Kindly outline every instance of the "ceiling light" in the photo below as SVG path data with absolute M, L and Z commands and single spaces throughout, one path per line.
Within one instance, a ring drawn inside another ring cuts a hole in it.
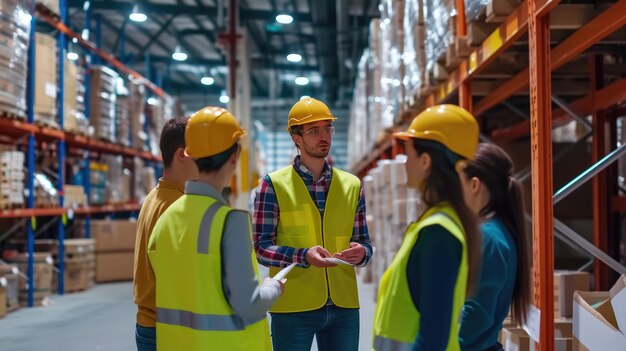
M 177 61 L 183 61 L 187 60 L 188 56 L 181 48 L 180 46 L 177 46 L 174 53 L 172 54 L 172 58 Z
M 285 14 L 280 14 L 276 16 L 276 22 L 280 23 L 281 24 L 289 24 L 293 22 L 293 17 L 289 15 Z
M 230 102 L 229 96 L 225 95 L 221 95 L 219 99 L 219 100 L 222 104 L 226 104 Z
M 71 51 L 67 53 L 67 58 L 72 61 L 74 61 L 78 60 L 79 56 L 76 52 Z
M 297 77 L 295 80 L 295 82 L 296 84 L 301 86 L 308 85 L 309 83 L 309 79 L 305 77 Z
M 298 63 L 299 62 L 302 60 L 302 56 L 298 54 L 290 54 L 287 56 L 287 60 L 290 62 Z
M 208 86 L 213 85 L 215 80 L 211 77 L 206 76 L 201 78 L 201 83 Z
M 131 14 L 129 15 L 129 19 L 135 22 L 140 22 L 138 23 L 145 22 L 147 19 L 147 15 L 140 10 L 139 6 L 136 3 L 133 7 Z

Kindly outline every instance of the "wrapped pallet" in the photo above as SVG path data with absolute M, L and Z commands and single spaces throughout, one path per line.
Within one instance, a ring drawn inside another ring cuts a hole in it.
M 84 94 L 85 90 L 84 85 L 83 71 L 81 67 L 74 62 L 66 58 L 64 69 L 64 130 L 77 134 L 88 135 L 89 126 L 89 122 L 86 118 L 84 112 Z
M 50 297 L 52 293 L 53 260 L 50 252 L 34 252 L 33 257 L 34 263 L 33 272 L 34 306 L 46 306 L 50 304 Z M 7 256 L 5 260 L 17 266 L 20 272 L 24 273 L 28 271 L 28 253 L 20 253 Z M 19 295 L 19 302 L 21 306 L 26 306 L 28 302 L 28 290 L 29 286 L 25 280 L 19 279 L 19 286 L 20 290 Z
M 426 55 L 427 85 L 434 85 L 439 81 L 444 79 L 448 76 L 445 68 L 446 54 L 450 45 L 452 33 L 451 30 L 451 17 L 455 10 L 454 0 L 424 0 L 424 12 L 426 35 L 426 45 L 425 43 Z
M 116 103 L 116 91 L 118 74 L 114 71 L 104 66 L 92 66 L 92 70 L 90 88 L 90 121 L 94 129 L 94 137 L 108 141 L 115 142 L 115 127 Z
M 57 92 L 57 64 L 58 58 L 56 53 L 57 45 L 57 41 L 53 36 L 41 33 L 35 33 L 35 93 L 34 110 L 35 120 L 40 123 L 52 127 L 59 128 L 57 116 L 57 108 L 56 104 Z
M 423 9 L 423 0 L 405 0 L 404 15 L 404 36 L 403 59 L 405 74 L 403 81 L 405 92 L 404 101 L 411 106 L 415 104 L 415 100 L 419 95 L 419 91 L 423 84 L 426 66 L 425 41 L 424 13 Z
M 118 143 L 127 146 L 131 146 L 131 110 L 130 91 L 127 86 L 128 83 L 123 78 L 118 78 L 116 90 L 117 90 L 116 119 L 116 139 Z
M 30 2 L 23 0 L 18 1 L 12 0 L 0 0 L 0 15 L 4 20 L 0 21 L 0 114 L 7 114 L 21 119 L 25 119 L 27 114 L 26 95 L 27 69 L 30 23 L 30 16 L 27 9 L 29 8 Z
M 12 150 L 12 148 L 7 148 L 0 151 L 0 209 L 19 208 L 24 206 L 24 186 L 25 174 L 23 169 L 25 160 L 24 152 Z
M 131 131 L 131 145 L 136 148 L 145 149 L 146 145 L 147 135 L 144 130 L 145 118 L 145 87 L 137 81 L 130 78 L 129 104 L 130 103 L 129 111 L 130 115 Z
M 380 34 L 380 45 L 381 81 L 382 103 L 383 109 L 381 119 L 381 127 L 379 131 L 392 126 L 402 110 L 403 98 L 403 89 L 402 82 L 404 75 L 402 57 L 404 40 L 403 39 L 403 24 L 404 10 L 403 12 L 404 1 L 394 0 L 383 0 L 380 7 L 381 11 Z

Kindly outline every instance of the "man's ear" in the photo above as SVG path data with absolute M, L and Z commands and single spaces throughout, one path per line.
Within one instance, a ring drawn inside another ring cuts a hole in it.
M 178 148 L 175 154 L 177 159 L 181 161 L 188 157 L 187 156 L 185 153 L 184 148 Z

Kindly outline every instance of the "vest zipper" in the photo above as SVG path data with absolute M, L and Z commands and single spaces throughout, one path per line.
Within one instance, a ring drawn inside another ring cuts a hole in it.
M 324 214 L 322 213 L 320 214 L 321 220 L 321 230 L 322 242 L 322 246 L 326 249 L 325 241 L 324 228 Z M 325 267 L 324 269 L 327 286 L 327 292 L 328 296 L 326 304 L 328 303 L 328 299 L 331 299 L 330 289 L 330 285 L 328 275 L 328 268 Z

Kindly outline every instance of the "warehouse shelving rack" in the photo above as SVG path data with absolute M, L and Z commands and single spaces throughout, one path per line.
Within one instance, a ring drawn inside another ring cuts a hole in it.
M 589 53 L 590 94 L 567 105 L 551 96 L 551 73 L 626 25 L 626 0 L 619 0 L 608 4 L 606 9 L 555 46 L 551 48 L 550 13 L 560 4 L 560 0 L 524 0 L 493 33 L 460 64 L 458 68 L 425 99 L 426 106 L 449 102 L 456 103 L 472 112 L 479 120 L 484 113 L 530 85 L 530 118 L 512 127 L 494 132 L 491 137 L 500 141 L 531 135 L 532 217 L 534 303 L 540 312 L 534 329 L 539 332 L 538 345 L 540 350 L 554 350 L 553 306 L 554 236 L 558 237 L 581 248 L 590 256 L 595 257 L 594 266 L 595 289 L 607 290 L 610 283 L 610 268 L 617 273 L 626 274 L 626 268 L 614 259 L 619 242 L 614 215 L 626 213 L 626 196 L 620 195 L 616 185 L 617 174 L 613 162 L 626 154 L 626 143 L 616 148 L 616 119 L 626 114 L 626 109 L 611 109 L 626 100 L 626 78 L 604 86 L 602 55 Z M 554 192 L 552 166 L 557 156 L 552 154 L 552 128 L 574 118 L 582 122 L 586 115 L 592 115 L 593 157 L 594 164 L 562 188 Z M 525 34 L 528 34 L 530 63 L 527 67 L 474 103 L 471 89 L 473 80 Z M 553 206 L 588 180 L 593 181 L 593 245 L 554 217 Z M 362 178 L 380 159 L 393 158 L 400 150 L 389 135 L 352 170 Z M 465 17 L 457 16 L 457 28 L 461 37 L 466 34 Z M 457 13 L 464 14 L 464 0 L 456 0 Z M 553 100 L 559 108 L 552 110 Z M 399 123 L 394 129 L 404 128 Z M 490 140 L 485 136 L 480 137 L 484 140 Z
M 27 183 L 28 195 L 25 208 L 0 211 L 0 219 L 26 220 L 27 234 L 28 268 L 26 276 L 30 283 L 34 278 L 34 241 L 37 228 L 37 217 L 62 217 L 58 222 L 58 263 L 58 294 L 64 294 L 64 248 L 65 228 L 68 216 L 85 216 L 85 236 L 90 237 L 90 216 L 94 214 L 126 212 L 136 213 L 140 209 L 140 205 L 136 200 L 125 204 L 80 207 L 71 209 L 64 207 L 63 186 L 65 175 L 65 158 L 67 148 L 75 148 L 84 150 L 85 164 L 84 186 L 88 201 L 90 196 L 90 184 L 89 165 L 92 152 L 142 158 L 145 162 L 155 164 L 162 160 L 160 156 L 141 150 L 112 143 L 68 132 L 63 130 L 64 106 L 64 60 L 66 53 L 67 39 L 72 40 L 88 52 L 88 62 L 106 63 L 118 71 L 133 77 L 150 90 L 152 94 L 161 97 L 165 96 L 165 92 L 157 85 L 125 65 L 113 56 L 100 48 L 100 25 L 96 17 L 95 33 L 96 43 L 92 42 L 71 30 L 67 24 L 68 14 L 67 0 L 59 0 L 60 16 L 39 3 L 33 1 L 31 12 L 30 44 L 28 49 L 27 120 L 21 121 L 0 115 L 0 128 L 2 134 L 19 139 L 27 137 Z M 57 103 L 60 129 L 54 129 L 36 124 L 34 119 L 35 47 L 34 43 L 37 21 L 45 22 L 58 32 L 59 80 Z M 47 208 L 34 208 L 34 185 L 35 151 L 38 142 L 57 143 L 58 166 L 59 170 L 57 188 L 59 195 L 59 207 Z M 89 119 L 89 72 L 85 70 L 85 114 Z M 32 308 L 34 301 L 34 284 L 28 284 L 28 306 Z M 87 32 L 91 31 L 91 8 L 86 6 L 86 19 L 85 28 Z M 6 232 L 2 234 L 0 241 L 8 236 Z M 15 226 L 10 231 L 19 228 Z

